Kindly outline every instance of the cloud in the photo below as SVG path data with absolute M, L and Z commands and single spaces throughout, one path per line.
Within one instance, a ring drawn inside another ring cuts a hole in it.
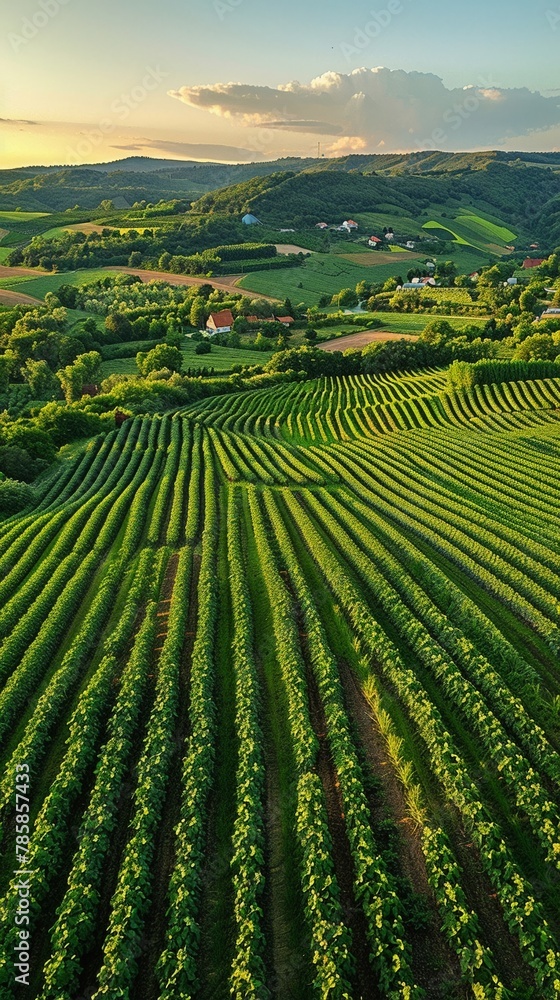
M 191 143 L 160 139 L 151 139 L 140 137 L 127 144 L 120 145 L 112 144 L 112 148 L 132 152 L 163 152 L 185 159 L 232 162 L 252 162 L 266 158 L 263 154 L 254 150 L 227 145 L 204 143 Z
M 367 143 L 365 139 L 357 136 L 343 136 L 329 146 L 329 152 L 334 155 L 343 155 L 349 153 L 363 152 L 367 147 Z
M 22 120 L 12 119 L 0 118 L 0 125 L 15 126 L 40 126 L 42 123 L 30 120 Z
M 294 120 L 284 121 L 276 121 L 266 122 L 265 127 L 271 129 L 277 129 L 298 132 L 312 133 L 315 132 L 322 135 L 339 135 L 342 131 L 342 126 L 327 122 L 303 120 L 299 121 Z
M 367 147 L 373 149 L 381 145 L 388 149 L 441 148 L 472 148 L 501 144 L 510 138 L 544 131 L 560 124 L 560 102 L 557 96 L 546 97 L 527 88 L 502 88 L 493 81 L 481 79 L 462 88 L 447 89 L 441 78 L 433 74 L 378 68 L 359 68 L 347 74 L 328 72 L 306 84 L 293 81 L 275 88 L 237 83 L 219 83 L 207 86 L 185 86 L 168 94 L 191 106 L 221 117 L 240 121 L 245 125 L 362 139 Z

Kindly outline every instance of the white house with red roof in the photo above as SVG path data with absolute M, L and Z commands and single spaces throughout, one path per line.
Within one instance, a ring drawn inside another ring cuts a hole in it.
M 374 247 L 376 247 L 383 243 L 382 239 L 376 236 L 371 236 L 368 240 L 368 245 Z
M 343 222 L 341 228 L 345 229 L 348 231 L 354 231 L 359 228 L 358 224 L 353 220 L 350 219 Z
M 216 313 L 211 313 L 207 321 L 206 328 L 207 332 L 211 335 L 218 333 L 230 333 L 234 323 L 234 318 L 230 308 Z
M 530 269 L 538 267 L 543 264 L 545 259 L 533 258 L 526 258 L 523 262 L 522 267 L 525 269 Z

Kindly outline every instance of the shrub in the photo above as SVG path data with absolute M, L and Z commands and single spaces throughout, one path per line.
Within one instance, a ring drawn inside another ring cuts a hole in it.
M 11 479 L 4 479 L 0 481 L 0 515 L 9 516 L 22 510 L 33 502 L 34 497 L 34 493 L 32 489 L 28 484 Z

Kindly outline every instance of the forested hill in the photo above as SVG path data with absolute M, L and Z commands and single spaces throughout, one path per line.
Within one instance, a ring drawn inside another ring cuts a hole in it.
M 133 157 L 120 161 L 95 165 L 48 167 L 30 167 L 0 171 L 0 210 L 63 211 L 77 206 L 86 210 L 97 208 L 103 200 L 112 199 L 116 207 L 124 208 L 140 201 L 155 203 L 161 200 L 185 199 L 206 210 L 215 210 L 218 204 L 227 212 L 237 212 L 239 208 L 272 212 L 271 220 L 280 213 L 284 222 L 285 196 L 297 198 L 298 186 L 280 188 L 276 175 L 283 173 L 285 182 L 299 174 L 320 174 L 324 191 L 323 204 L 330 210 L 351 212 L 367 191 L 405 197 L 433 200 L 433 186 L 466 199 L 482 200 L 488 207 L 508 216 L 511 208 L 513 222 L 522 222 L 527 216 L 540 217 L 549 199 L 560 193 L 560 153 L 508 153 L 501 151 L 458 153 L 424 151 L 407 154 L 355 154 L 340 158 L 300 159 L 294 157 L 250 164 L 202 163 Z M 332 202 L 333 187 L 327 188 L 326 174 L 351 174 L 352 182 L 343 190 L 340 177 L 336 185 L 343 203 Z M 355 177 L 361 173 L 375 183 L 373 175 L 386 180 L 390 187 L 367 187 Z M 271 201 L 267 193 L 271 184 L 278 189 Z M 203 195 L 220 190 L 219 196 L 205 200 Z M 232 186 L 231 197 L 220 189 Z M 419 182 L 424 178 L 432 183 L 423 187 Z M 312 205 L 321 213 L 322 203 Z M 349 191 L 355 192 L 347 205 Z
M 556 171 L 551 161 L 548 169 L 519 161 L 508 162 L 493 154 L 461 155 L 427 165 L 427 153 L 418 170 L 412 170 L 412 162 L 404 172 L 386 163 L 383 171 L 368 173 L 355 167 L 348 170 L 348 162 L 328 161 L 316 168 L 295 174 L 285 171 L 231 186 L 202 196 L 193 206 L 193 211 L 232 214 L 251 212 L 266 224 L 289 226 L 311 225 L 321 221 L 343 220 L 361 212 L 382 211 L 396 218 L 406 216 L 417 219 L 425 212 L 454 213 L 454 209 L 471 206 L 501 218 L 514 228 L 529 230 L 547 242 L 560 243 L 560 171 Z
M 301 171 L 320 161 L 293 159 L 264 163 L 242 164 L 216 164 L 164 161 L 136 158 L 127 161 L 89 166 L 46 168 L 26 168 L 0 171 L 0 210 L 60 212 L 76 207 L 87 210 L 95 209 L 105 200 L 112 200 L 116 208 L 125 208 L 142 201 L 154 203 L 176 199 L 194 200 L 210 190 L 284 170 Z

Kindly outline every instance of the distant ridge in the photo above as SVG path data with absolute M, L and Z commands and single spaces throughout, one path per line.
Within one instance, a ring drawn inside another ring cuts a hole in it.
M 410 153 L 353 154 L 335 158 L 286 158 L 254 163 L 224 163 L 131 156 L 121 160 L 91 165 L 0 170 L 0 210 L 63 212 L 76 207 L 84 211 L 95 210 L 107 199 L 117 207 L 133 206 L 136 202 L 155 204 L 177 200 L 193 205 L 194 211 L 241 217 L 248 212 L 275 226 L 311 226 L 325 218 L 333 220 L 379 209 L 393 221 L 405 215 L 422 226 L 431 213 L 454 218 L 457 209 L 473 207 L 503 220 L 510 227 L 556 247 L 560 241 L 560 153 L 487 151 L 468 152 L 421 151 Z

